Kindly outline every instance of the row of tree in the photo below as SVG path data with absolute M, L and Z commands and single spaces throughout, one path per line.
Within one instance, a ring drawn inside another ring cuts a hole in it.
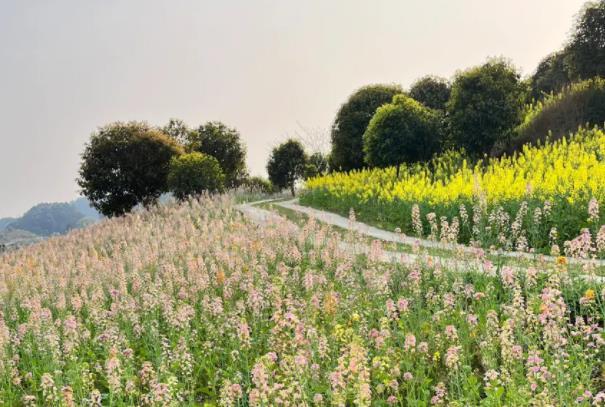
M 146 206 L 156 201 L 160 195 L 170 191 L 179 199 L 206 191 L 215 192 L 241 185 L 248 177 L 245 161 L 246 150 L 237 131 L 219 122 L 209 122 L 191 130 L 181 120 L 172 120 L 164 128 L 154 128 L 143 122 L 113 123 L 102 127 L 93 134 L 82 155 L 82 161 L 77 182 L 94 207 L 106 216 L 122 215 L 138 205 Z
M 449 149 L 464 149 L 471 158 L 505 151 L 524 117 L 528 105 L 577 81 L 605 75 L 605 0 L 587 4 L 579 16 L 569 41 L 562 51 L 548 56 L 540 64 L 534 75 L 524 80 L 517 69 L 504 59 L 493 59 L 482 65 L 458 73 L 451 83 L 443 78 L 428 76 L 416 81 L 407 92 L 397 85 L 376 85 L 363 87 L 351 95 L 338 111 L 331 132 L 332 149 L 329 158 L 331 170 L 347 171 L 370 166 L 392 166 L 426 160 L 439 151 Z

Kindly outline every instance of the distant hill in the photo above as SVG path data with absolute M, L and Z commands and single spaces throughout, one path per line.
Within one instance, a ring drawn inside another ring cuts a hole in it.
M 12 222 L 16 220 L 17 219 L 13 218 L 7 217 L 9 218 L 1 218 L 0 221 L 0 231 L 2 231 Z
M 86 226 L 99 221 L 102 217 L 95 209 L 91 207 L 89 201 L 85 198 L 80 198 L 68 203 L 43 203 L 36 205 L 27 211 L 24 215 L 19 218 L 6 218 L 0 219 L 0 244 L 9 247 L 19 246 L 37 241 L 49 236 L 66 233 L 70 230 Z

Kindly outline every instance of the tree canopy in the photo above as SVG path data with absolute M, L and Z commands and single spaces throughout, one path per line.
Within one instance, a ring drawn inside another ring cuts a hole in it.
M 454 80 L 450 99 L 447 104 L 449 127 L 452 139 L 457 148 L 463 148 L 472 156 L 476 157 L 489 152 L 497 141 L 505 139 L 509 137 L 513 128 L 521 122 L 527 88 L 520 80 L 520 76 L 516 69 L 505 61 L 498 59 L 489 61 L 481 66 L 459 73 Z
M 364 167 L 363 148 L 363 135 L 377 108 L 391 101 L 396 94 L 402 93 L 402 89 L 397 85 L 369 85 L 361 88 L 354 92 L 340 108 L 333 124 L 331 134 L 332 149 L 330 156 L 330 169 L 347 171 Z
M 273 185 L 280 189 L 289 188 L 293 196 L 295 195 L 295 182 L 303 177 L 307 160 L 306 154 L 301 143 L 295 140 L 289 139 L 272 150 L 267 166 L 268 175 L 270 180 Z
M 177 199 L 183 200 L 191 196 L 199 195 L 203 192 L 217 192 L 222 191 L 224 182 L 224 175 L 219 163 L 214 157 L 196 152 L 173 157 L 170 163 L 170 169 L 168 175 L 168 185 L 169 189 Z
M 84 196 L 88 198 L 93 206 L 106 216 L 121 215 L 129 211 L 138 204 L 148 205 L 152 203 L 163 193 L 167 191 L 167 175 L 171 158 L 183 152 L 181 147 L 173 140 L 158 130 L 152 128 L 145 123 L 137 122 L 116 122 L 103 127 L 93 134 L 83 153 L 78 182 Z
M 246 149 L 241 140 L 239 132 L 235 129 L 231 128 L 220 122 L 215 121 L 205 123 L 190 134 L 189 139 L 188 150 L 195 151 L 212 156 L 217 159 L 225 176 L 225 187 L 230 188 L 238 186 L 247 176 L 246 161 Z
M 429 75 L 419 79 L 410 87 L 409 94 L 412 98 L 429 108 L 439 110 L 445 110 L 445 106 L 450 96 L 451 89 L 447 80 L 439 77 Z
M 372 166 L 377 167 L 398 166 L 403 163 L 411 163 L 428 160 L 439 149 L 441 132 L 439 117 L 435 111 L 424 106 L 417 101 L 405 95 L 396 95 L 392 103 L 384 105 L 377 110 L 364 135 L 364 150 L 366 163 Z

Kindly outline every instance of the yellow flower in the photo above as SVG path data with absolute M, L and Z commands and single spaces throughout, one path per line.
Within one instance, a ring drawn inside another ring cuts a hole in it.
M 433 354 L 433 361 L 435 362 L 439 362 L 440 358 L 440 353 L 441 352 L 437 351 Z
M 595 298 L 595 291 L 592 289 L 587 289 L 584 294 L 584 297 L 589 300 L 594 300 Z

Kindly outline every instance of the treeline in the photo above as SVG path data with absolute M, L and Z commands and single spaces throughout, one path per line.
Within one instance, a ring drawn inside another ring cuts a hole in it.
M 525 143 L 544 140 L 552 132 L 554 137 L 560 137 L 587 125 L 602 125 L 605 120 L 605 88 L 603 80 L 596 78 L 605 76 L 605 0 L 586 4 L 580 14 L 569 40 L 563 49 L 544 58 L 533 75 L 524 80 L 517 69 L 505 59 L 492 59 L 484 64 L 458 73 L 452 81 L 432 76 L 421 78 L 406 91 L 398 85 L 373 85 L 364 87 L 354 92 L 338 111 L 331 132 L 332 149 L 329 158 L 330 170 L 347 171 L 368 167 L 384 167 L 426 161 L 437 153 L 451 149 L 462 150 L 472 159 L 482 158 L 485 154 L 495 156 L 513 152 Z

